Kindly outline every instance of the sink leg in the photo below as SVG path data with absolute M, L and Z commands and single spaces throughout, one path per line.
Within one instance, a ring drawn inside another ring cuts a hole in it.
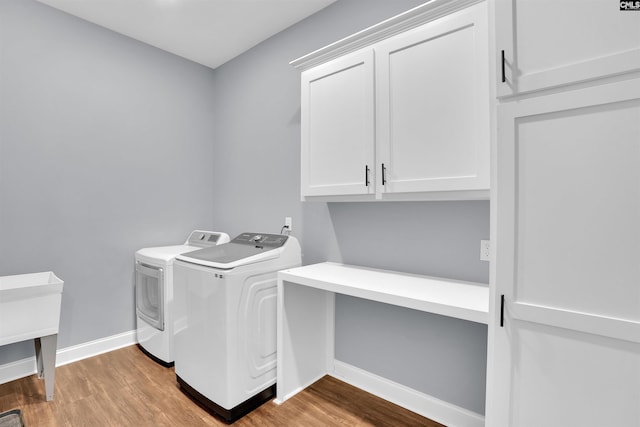
M 34 339 L 35 352 L 36 358 L 36 367 L 37 371 L 36 373 L 39 379 L 43 377 L 43 368 L 42 351 L 41 340 L 39 337 Z
M 49 401 L 53 400 L 55 375 L 55 368 L 57 344 L 57 334 L 41 337 L 34 340 L 36 354 L 37 368 L 37 373 L 39 378 L 44 378 L 46 395 L 46 400 Z

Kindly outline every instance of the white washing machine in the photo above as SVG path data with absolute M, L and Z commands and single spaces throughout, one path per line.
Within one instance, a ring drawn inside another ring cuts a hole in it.
M 277 271 L 301 265 L 301 250 L 298 242 L 294 237 L 276 234 L 242 233 L 229 243 L 184 254 L 177 257 L 174 266 L 174 285 L 175 289 L 174 310 L 175 369 L 177 380 L 183 391 L 229 423 L 234 421 L 275 396 L 276 364 Z
M 173 263 L 177 255 L 230 241 L 229 236 L 225 233 L 196 230 L 191 233 L 186 242 L 182 245 L 146 248 L 139 250 L 135 254 L 136 329 L 137 340 L 141 349 L 154 360 L 165 366 L 172 366 L 174 361 L 173 340 Z

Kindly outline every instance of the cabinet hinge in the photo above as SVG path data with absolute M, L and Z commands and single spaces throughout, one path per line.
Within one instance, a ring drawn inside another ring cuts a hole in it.
M 504 327 L 504 310 L 505 298 L 504 294 L 501 295 L 500 312 L 500 327 Z

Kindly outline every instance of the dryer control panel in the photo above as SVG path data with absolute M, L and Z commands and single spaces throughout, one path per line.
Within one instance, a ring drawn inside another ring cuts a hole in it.
M 229 236 L 225 233 L 215 232 L 199 230 L 194 230 L 190 235 L 186 243 L 185 244 L 190 246 L 201 247 L 203 248 L 206 247 L 214 246 L 218 244 L 229 242 Z
M 240 234 L 231 241 L 231 243 L 243 244 L 257 246 L 267 247 L 271 248 L 275 248 L 283 246 L 286 241 L 288 236 L 277 234 L 255 233 L 246 232 Z

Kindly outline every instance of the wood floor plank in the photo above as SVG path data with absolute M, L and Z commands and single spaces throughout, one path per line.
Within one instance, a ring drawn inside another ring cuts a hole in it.
M 18 408 L 22 409 L 27 427 L 110 427 L 133 426 L 166 427 L 185 426 L 194 427 L 225 426 L 226 424 L 195 403 L 181 391 L 176 382 L 174 369 L 163 367 L 152 361 L 135 346 L 125 348 L 56 368 L 55 401 L 45 402 L 44 383 L 34 375 L 0 385 L 0 412 Z M 239 427 L 303 426 L 307 427 L 346 426 L 353 427 L 380 426 L 407 427 L 411 426 L 438 427 L 442 425 L 383 400 L 331 377 L 327 376 L 281 405 L 269 401 L 232 425 Z

